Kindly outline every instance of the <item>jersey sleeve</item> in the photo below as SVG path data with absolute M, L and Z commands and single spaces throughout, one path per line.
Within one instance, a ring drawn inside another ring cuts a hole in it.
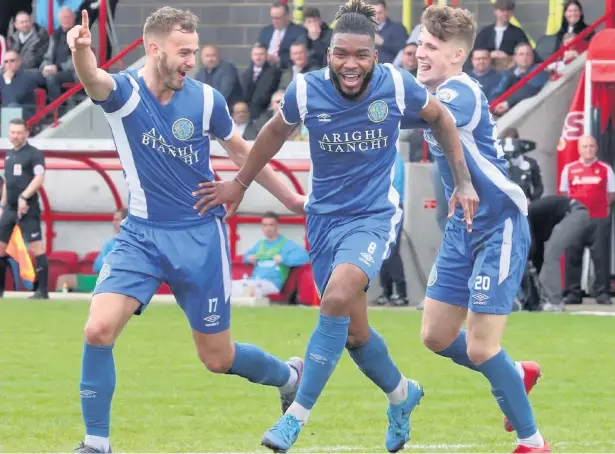
M 568 172 L 568 165 L 566 165 L 563 169 L 561 174 L 559 192 L 562 193 L 566 193 L 569 191 Z
M 283 98 L 279 105 L 279 111 L 284 121 L 289 125 L 295 125 L 301 121 L 301 116 L 299 110 L 297 98 L 297 83 L 295 79 L 289 85 L 286 90 Z
M 31 160 L 32 169 L 35 176 L 43 175 L 45 172 L 45 161 L 43 153 L 39 149 L 34 149 L 32 153 Z
M 217 138 L 224 141 L 228 140 L 232 137 L 234 130 L 234 123 L 232 119 L 225 99 L 221 93 L 217 90 L 212 88 L 213 92 L 213 104 L 212 113 L 210 119 L 210 125 L 209 132 Z
M 436 92 L 436 97 L 451 113 L 455 121 L 456 127 L 462 127 L 470 123 L 478 106 L 481 101 L 481 97 L 478 97 L 471 87 L 465 83 L 457 80 L 452 80 L 442 85 Z
M 111 75 L 114 83 L 114 87 L 106 100 L 100 101 L 92 99 L 92 102 L 96 105 L 100 105 L 106 113 L 112 113 L 121 109 L 131 97 L 133 91 L 137 89 L 133 84 L 129 76 L 121 73 Z
M 614 172 L 612 167 L 608 164 L 606 164 L 607 168 L 607 192 L 610 193 L 615 193 L 615 172 Z
M 418 115 L 427 105 L 429 101 L 429 93 L 426 87 L 421 83 L 411 74 L 403 69 L 398 69 L 402 76 L 404 92 L 405 110 L 404 114 L 411 117 L 418 117 Z

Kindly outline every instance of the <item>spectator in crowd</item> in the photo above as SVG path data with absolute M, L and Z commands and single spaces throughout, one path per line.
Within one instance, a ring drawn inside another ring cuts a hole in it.
M 293 64 L 292 67 L 288 68 L 282 73 L 280 83 L 278 88 L 281 90 L 285 90 L 292 81 L 295 80 L 297 74 L 304 74 L 315 69 L 320 69 L 312 66 L 309 60 L 308 48 L 304 42 L 296 42 L 291 45 L 290 52 L 290 57 Z
M 6 40 L 4 36 L 0 35 L 0 70 L 3 70 L 5 61 L 6 53 L 8 49 L 8 45 Z
M 11 19 L 14 19 L 20 11 L 24 11 L 28 14 L 32 14 L 33 8 L 33 0 L 2 0 L 0 3 L 0 36 L 4 37 L 8 36 L 9 26 Z M 44 12 L 46 12 L 48 0 L 45 0 Z M 41 0 L 37 2 L 43 2 Z
M 58 14 L 60 27 L 55 30 L 50 39 L 47 51 L 40 66 L 42 76 L 45 80 L 45 85 L 47 90 L 48 100 L 50 103 L 62 94 L 62 84 L 70 82 L 77 82 L 77 76 L 74 70 L 70 49 L 68 45 L 66 36 L 68 32 L 75 24 L 75 14 L 69 7 L 62 7 Z
M 409 304 L 407 293 L 407 289 L 403 262 L 400 253 L 403 230 L 403 217 L 400 222 L 395 245 L 391 249 L 389 257 L 383 261 L 380 273 L 380 284 L 382 288 L 382 293 L 376 301 L 376 305 L 384 305 L 405 306 Z M 399 208 L 403 211 L 405 192 L 405 164 L 401 154 L 397 151 L 394 171 L 393 186 L 399 195 Z
M 420 22 L 413 28 L 405 44 L 418 44 L 421 26 Z M 399 67 L 401 66 L 402 55 L 403 49 L 397 54 L 393 63 L 394 66 Z M 428 6 L 426 5 L 422 8 L 421 15 Z
M 581 278 L 583 254 L 586 247 L 590 248 L 595 273 L 593 295 L 599 304 L 612 304 L 610 297 L 609 272 L 610 264 L 610 205 L 615 199 L 615 173 L 609 164 L 597 159 L 598 147 L 596 139 L 591 136 L 582 136 L 578 142 L 580 159 L 565 166 L 562 172 L 560 183 L 560 193 L 579 201 L 589 209 L 590 222 L 576 243 L 567 249 L 566 258 L 566 289 L 565 304 L 581 304 Z
M 580 34 L 588 25 L 585 23 L 582 5 L 578 0 L 567 0 L 564 5 L 564 13 L 561 26 L 557 33 L 557 40 L 556 49 L 560 47 L 563 43 L 565 34 L 572 33 L 576 35 Z M 590 33 L 585 39 L 586 43 L 590 40 L 594 33 Z
M 201 58 L 202 66 L 195 76 L 195 79 L 207 84 L 218 90 L 224 97 L 229 107 L 242 98 L 242 91 L 237 68 L 232 63 L 220 60 L 217 48 L 213 45 L 205 45 L 201 52 Z
M 262 113 L 254 122 L 259 131 L 279 110 L 279 105 L 283 98 L 285 92 L 282 90 L 278 90 L 272 95 L 271 99 L 270 104 L 267 110 Z M 301 138 L 302 128 L 295 128 L 291 133 L 287 139 L 288 140 L 296 140 Z
M 237 101 L 232 107 L 232 117 L 235 123 L 238 133 L 246 140 L 255 140 L 258 134 L 259 130 L 251 120 L 249 108 L 248 104 L 242 101 Z
M 113 220 L 113 225 L 114 233 L 113 237 L 106 242 L 93 263 L 91 274 L 68 274 L 60 275 L 57 281 L 56 290 L 63 291 L 85 293 L 92 293 L 96 284 L 97 276 L 103 266 L 105 256 L 114 248 L 116 241 L 116 236 L 119 232 L 121 222 L 126 218 L 128 213 L 126 209 L 119 209 L 114 213 Z
M 77 8 L 72 10 L 76 13 L 80 13 L 83 9 L 87 10 L 90 27 L 99 19 L 100 0 L 83 0 Z M 106 0 L 107 10 L 107 19 L 109 11 L 113 20 L 115 17 L 115 12 L 119 0 Z M 105 49 L 106 59 L 107 61 L 111 58 L 113 50 L 110 38 L 109 28 L 107 28 L 106 43 Z M 81 13 L 76 15 L 77 24 L 81 24 Z
M 400 65 L 401 68 L 409 72 L 416 77 L 417 74 L 418 64 L 416 57 L 417 43 L 407 43 L 402 50 L 402 57 Z
M 534 53 L 530 44 L 526 43 L 519 43 L 515 50 L 515 67 L 505 72 L 499 85 L 495 90 L 494 97 L 495 99 L 514 85 L 526 75 L 533 70 L 535 66 L 534 59 Z M 495 106 L 494 113 L 498 115 L 503 115 L 518 103 L 523 100 L 534 96 L 541 90 L 548 80 L 547 72 L 541 71 L 508 98 L 508 100 L 502 102 Z
M 304 40 L 306 35 L 306 30 L 302 26 L 295 24 L 291 21 L 289 8 L 288 4 L 277 1 L 273 3 L 270 10 L 270 14 L 272 25 L 267 26 L 262 29 L 259 35 L 258 42 L 265 46 L 267 57 L 267 61 L 272 65 L 276 65 L 282 69 L 289 68 L 292 64 L 289 53 L 291 44 L 299 40 Z
M 560 259 L 568 247 L 579 241 L 589 222 L 589 215 L 586 207 L 580 202 L 566 196 L 550 195 L 529 204 L 528 217 L 532 241 L 529 258 L 539 274 L 539 279 L 546 294 L 547 301 L 543 309 L 547 311 L 563 311 Z
M 16 51 L 19 55 L 21 62 L 21 67 L 25 69 L 34 69 L 38 71 L 49 43 L 49 36 L 46 30 L 38 25 L 33 23 L 31 15 L 23 11 L 17 13 L 14 22 L 14 31 L 8 36 L 8 45 L 10 49 Z
M 502 143 L 501 143 L 505 156 L 509 176 L 511 180 L 520 186 L 530 202 L 538 199 L 542 196 L 544 189 L 540 167 L 535 159 L 524 154 L 536 148 L 536 143 L 529 141 L 520 139 L 519 134 L 516 128 L 507 128 L 501 135 Z
M 38 86 L 39 82 L 39 75 L 33 72 L 24 70 L 21 65 L 20 57 L 16 51 L 12 50 L 6 52 L 5 65 L 0 82 L 0 93 L 3 107 L 22 107 L 22 118 L 26 120 L 32 117 L 36 110 L 36 101 L 34 91 Z
M 479 82 L 483 91 L 489 102 L 492 102 L 495 98 L 494 94 L 496 89 L 502 80 L 502 74 L 491 67 L 491 59 L 490 52 L 485 49 L 475 48 L 472 52 L 471 60 L 472 68 L 469 74 L 470 76 Z
M 387 5 L 385 0 L 377 0 L 373 2 L 375 13 L 375 18 L 378 25 L 378 30 L 375 39 L 377 47 L 379 63 L 393 63 L 399 51 L 403 49 L 405 43 L 408 38 L 408 34 L 405 28 L 401 23 L 392 21 L 388 16 L 388 12 Z
M 332 31 L 328 24 L 322 21 L 319 10 L 316 7 L 304 7 L 304 27 L 307 33 L 306 42 L 309 53 L 309 57 L 310 65 L 316 68 L 321 68 L 327 65 L 327 51 L 331 42 Z
M 267 60 L 267 48 L 263 45 L 257 42 L 252 49 L 251 54 L 251 64 L 242 75 L 240 80 L 243 93 L 243 99 L 250 105 L 250 114 L 252 118 L 258 118 L 267 108 L 273 94 L 278 88 L 281 76 L 281 72 L 279 68 L 271 64 Z
M 62 8 L 68 8 L 75 13 L 80 12 L 80 7 L 84 0 L 51 0 L 53 7 L 53 12 L 52 16 L 54 21 L 51 28 L 54 30 L 60 27 L 59 12 Z M 35 22 L 43 28 L 48 31 L 49 27 L 48 21 L 49 15 L 48 13 L 49 9 L 49 0 L 36 0 L 35 17 Z M 29 10 L 24 9 L 25 11 Z
M 514 13 L 515 5 L 515 0 L 496 0 L 494 4 L 495 23 L 485 27 L 478 33 L 475 43 L 474 49 L 485 49 L 490 51 L 492 62 L 496 69 L 500 70 L 509 68 L 512 61 L 512 57 L 517 47 L 521 43 L 529 43 L 528 39 L 525 33 L 518 27 L 511 24 L 510 21 Z
M 269 294 L 280 293 L 287 279 L 291 268 L 309 263 L 309 255 L 305 249 L 292 241 L 279 234 L 279 218 L 274 212 L 268 212 L 263 215 L 262 222 L 262 229 L 265 238 L 259 241 L 243 255 L 243 262 L 254 266 L 252 274 L 249 278 L 233 281 L 232 288 L 232 296 L 248 296 L 243 293 L 248 291 L 251 296 L 265 296 Z
M 588 45 L 587 41 L 583 41 L 566 50 L 558 60 L 550 64 L 546 69 L 549 75 L 549 80 L 558 80 L 565 72 L 565 68 L 581 54 L 587 49 Z M 577 35 L 574 33 L 566 33 L 563 37 L 562 45 L 566 45 L 575 39 Z

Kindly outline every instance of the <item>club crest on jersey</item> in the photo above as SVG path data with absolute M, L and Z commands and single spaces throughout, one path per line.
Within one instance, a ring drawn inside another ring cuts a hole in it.
M 368 108 L 368 117 L 372 122 L 377 123 L 384 121 L 387 117 L 388 113 L 388 106 L 385 102 L 381 100 L 373 101 Z
M 186 118 L 180 118 L 173 123 L 172 129 L 173 135 L 179 140 L 184 141 L 190 139 L 193 135 L 195 129 L 194 125 L 191 121 Z
M 458 96 L 457 92 L 449 88 L 444 88 L 438 91 L 436 96 L 440 101 L 445 102 L 445 103 L 450 102 Z

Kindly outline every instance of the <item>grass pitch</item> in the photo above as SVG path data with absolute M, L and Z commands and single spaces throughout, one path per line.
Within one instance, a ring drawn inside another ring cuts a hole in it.
M 260 445 L 260 436 L 281 416 L 277 390 L 254 385 L 234 376 L 216 376 L 206 371 L 196 357 L 187 322 L 178 306 L 153 303 L 143 316 L 133 318 L 115 346 L 117 384 L 112 410 L 112 446 L 115 452 L 266 452 Z M 28 302 L 21 300 L 0 300 L 0 452 L 70 452 L 83 437 L 79 392 L 83 326 L 87 317 L 88 304 L 72 301 Z M 511 315 L 503 344 L 512 358 L 539 360 L 544 376 L 530 396 L 540 430 L 550 442 L 554 452 L 615 452 L 615 317 L 579 316 L 567 314 L 519 314 Z M 370 311 L 371 324 L 385 336 L 394 359 L 406 375 L 421 382 L 427 394 L 412 416 L 413 438 L 405 450 L 420 452 L 511 452 L 516 437 L 503 430 L 502 416 L 485 378 L 426 351 L 419 339 L 421 313 L 395 309 Z M 384 452 L 387 401 L 380 391 L 360 373 L 348 356 L 344 355 L 316 406 L 293 451 L 300 452 Z M 256 343 L 278 357 L 301 356 L 318 317 L 316 310 L 294 307 L 234 308 L 233 312 L 233 334 L 236 341 Z

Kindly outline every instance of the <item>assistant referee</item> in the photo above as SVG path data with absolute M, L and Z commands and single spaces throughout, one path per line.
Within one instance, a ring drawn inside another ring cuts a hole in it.
M 8 262 L 6 248 L 14 229 L 15 225 L 19 225 L 23 233 L 24 241 L 28 244 L 28 248 L 35 258 L 37 288 L 31 299 L 48 299 L 48 261 L 43 246 L 41 230 L 41 213 L 38 201 L 38 192 L 44 183 L 45 167 L 43 152 L 29 144 L 27 140 L 29 134 L 25 120 L 20 119 L 12 119 L 9 124 L 9 138 L 14 148 L 6 154 L 5 161 L 5 182 L 0 202 L 2 213 L 0 217 L 0 297 L 4 294 L 6 270 Z

